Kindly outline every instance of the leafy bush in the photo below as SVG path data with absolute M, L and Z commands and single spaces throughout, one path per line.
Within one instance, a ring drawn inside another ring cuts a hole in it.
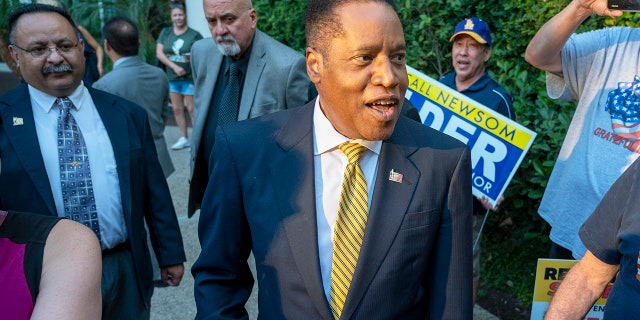
M 488 286 L 516 296 L 528 306 L 531 302 L 533 293 L 535 269 L 538 258 L 547 257 L 550 243 L 548 237 L 550 226 L 536 213 L 550 174 L 573 114 L 574 104 L 549 99 L 546 91 L 545 74 L 531 66 L 524 60 L 524 53 L 530 40 L 542 25 L 566 5 L 568 1 L 549 1 L 543 2 L 530 0 L 518 1 L 505 0 L 493 1 L 427 1 L 423 3 L 406 0 L 400 8 L 400 13 L 405 22 L 406 39 L 409 44 L 407 63 L 428 74 L 437 77 L 452 70 L 449 39 L 457 22 L 466 17 L 477 16 L 486 21 L 492 30 L 492 55 L 488 68 L 494 79 L 507 89 L 514 98 L 514 105 L 518 122 L 538 133 L 532 146 L 505 193 L 505 200 L 499 213 L 490 213 L 484 232 L 482 276 Z M 590 18 L 578 30 L 594 29 L 603 24 L 604 18 Z
M 9 43 L 9 39 L 8 38 L 9 34 L 8 17 L 8 13 L 21 4 L 16 1 L 0 1 L 0 12 L 6 12 L 7 16 L 0 20 L 0 62 L 4 61 L 14 73 L 17 76 L 19 76 L 19 72 L 17 67 L 10 55 L 8 47 Z
M 75 22 L 85 27 L 101 45 L 101 24 L 116 16 L 126 16 L 136 22 L 139 28 L 141 41 L 140 52 L 141 57 L 149 63 L 153 63 L 155 56 L 155 41 L 160 31 L 162 26 L 170 24 L 170 20 L 167 0 L 58 0 L 68 8 Z M 8 15 L 0 20 L 0 58 L 6 62 L 15 71 L 13 62 L 8 53 L 6 41 L 8 36 Z M 6 12 L 6 16 L 13 9 L 26 3 L 35 3 L 37 0 L 0 0 L 0 12 Z M 111 61 L 105 56 L 106 72 L 110 69 Z
M 306 1 L 294 0 L 259 0 L 252 3 L 257 12 L 258 20 L 258 28 L 291 48 L 304 54 L 305 48 L 304 14 L 306 7 Z
M 67 0 L 73 3 L 70 7 L 70 11 L 77 24 L 82 25 L 101 43 L 101 32 L 102 24 L 107 21 L 116 16 L 125 16 L 136 22 L 139 30 L 141 43 L 139 51 L 139 55 L 148 63 L 153 63 L 155 59 L 156 38 L 158 36 L 162 26 L 171 24 L 167 0 L 93 0 L 75 1 Z M 111 65 L 111 60 L 105 57 L 105 63 Z

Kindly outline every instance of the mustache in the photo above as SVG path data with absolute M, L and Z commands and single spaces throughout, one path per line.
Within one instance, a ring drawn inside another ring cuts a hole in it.
M 217 36 L 216 38 L 216 42 L 220 43 L 222 41 L 233 41 L 235 44 L 236 40 L 232 35 L 225 35 L 223 36 Z
M 69 72 L 73 72 L 73 68 L 69 65 L 68 65 L 64 64 L 66 65 L 52 66 L 47 66 L 43 68 L 43 74 L 46 75 L 52 73 Z

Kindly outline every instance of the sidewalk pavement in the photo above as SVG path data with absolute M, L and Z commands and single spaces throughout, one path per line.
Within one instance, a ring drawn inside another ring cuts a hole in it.
M 172 150 L 169 148 L 179 137 L 178 127 L 168 125 L 165 130 L 165 136 L 176 171 L 168 178 L 168 182 L 182 233 L 187 259 L 185 266 L 185 274 L 179 287 L 173 287 L 155 288 L 151 303 L 151 320 L 171 320 L 194 319 L 196 312 L 193 289 L 194 281 L 190 271 L 192 265 L 200 253 L 200 246 L 197 235 L 198 213 L 191 218 L 187 217 L 187 207 L 190 149 Z M 246 306 L 250 319 L 257 319 L 257 286 L 254 286 L 254 290 Z M 500 320 L 476 304 L 474 308 L 473 320 Z

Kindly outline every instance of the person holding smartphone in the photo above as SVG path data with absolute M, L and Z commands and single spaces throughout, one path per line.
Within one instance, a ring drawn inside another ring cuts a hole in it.
M 640 133 L 637 129 L 640 122 L 636 116 L 640 111 L 636 104 L 640 82 L 640 29 L 628 27 L 612 27 L 576 34 L 576 29 L 592 14 L 617 18 L 623 11 L 608 9 L 607 0 L 573 0 L 560 12 L 542 26 L 527 47 L 525 59 L 534 66 L 546 72 L 547 91 L 551 98 L 577 101 L 577 107 L 546 189 L 538 212 L 552 227 L 550 237 L 553 243 L 550 254 L 551 258 L 568 259 L 580 259 L 587 251 L 578 234 L 578 229 L 594 210 L 604 195 L 614 182 L 638 157 L 640 150 Z

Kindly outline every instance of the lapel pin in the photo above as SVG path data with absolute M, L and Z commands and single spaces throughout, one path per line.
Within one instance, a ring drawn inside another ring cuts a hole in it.
M 23 122 L 23 118 L 19 117 L 13 117 L 13 126 L 20 126 L 24 124 Z
M 393 169 L 392 168 L 389 174 L 389 180 L 394 182 L 401 183 L 402 183 L 403 178 L 403 174 L 394 171 L 394 169 Z

